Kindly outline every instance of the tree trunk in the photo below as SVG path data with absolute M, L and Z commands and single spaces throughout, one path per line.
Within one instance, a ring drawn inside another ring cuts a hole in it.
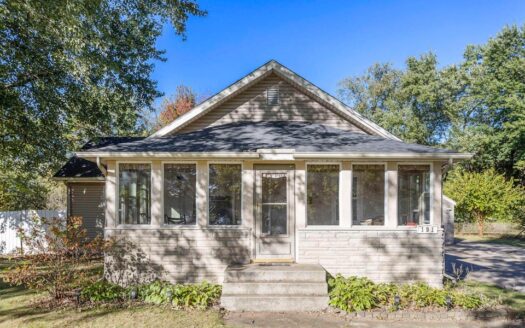
M 479 213 L 476 214 L 478 226 L 478 235 L 479 237 L 483 237 L 484 233 L 484 218 L 483 214 Z

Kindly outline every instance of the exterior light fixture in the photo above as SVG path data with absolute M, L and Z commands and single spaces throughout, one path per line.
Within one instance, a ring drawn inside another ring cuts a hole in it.
M 395 295 L 394 300 L 394 304 L 396 312 L 398 309 L 399 311 L 400 301 L 400 297 L 399 295 Z
M 136 300 L 137 298 L 137 292 L 136 288 L 132 288 L 134 289 L 131 289 L 130 294 L 130 299 L 132 300 Z
M 166 292 L 166 296 L 168 300 L 168 301 L 171 305 L 173 298 L 173 294 L 171 290 L 167 290 Z
M 447 295 L 445 300 L 447 308 L 447 310 L 450 310 L 452 307 L 452 300 L 450 295 Z
M 77 305 L 79 305 L 81 301 L 81 290 L 79 289 L 77 290 L 76 290 L 74 294 Z

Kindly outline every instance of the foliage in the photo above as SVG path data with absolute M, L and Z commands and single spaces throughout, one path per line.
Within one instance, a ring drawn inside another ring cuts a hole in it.
M 141 133 L 144 114 L 152 109 L 152 104 L 156 97 L 161 96 L 151 75 L 156 60 L 163 60 L 163 51 L 155 48 L 156 40 L 166 22 L 170 22 L 176 33 L 184 37 L 189 16 L 202 16 L 206 14 L 193 0 L 135 0 L 101 1 L 83 0 L 74 1 L 48 0 L 8 0 L 0 2 L 0 100 L 0 172 L 10 172 L 17 177 L 24 172 L 35 172 L 43 175 L 55 168 L 65 159 L 66 151 L 74 149 L 89 139 L 103 135 L 129 135 Z M 13 188 L 20 183 L 12 183 Z
M 87 285 L 83 287 L 81 291 L 81 295 L 83 299 L 88 300 L 92 302 L 113 302 L 122 300 L 126 298 L 126 289 L 116 284 L 111 283 L 105 280 L 100 280 L 93 283 Z
M 131 291 L 136 288 L 138 299 L 146 303 L 157 304 L 157 305 L 170 303 L 176 307 L 205 309 L 217 303 L 221 294 L 221 286 L 203 282 L 199 284 L 171 284 L 167 282 L 157 280 L 150 283 L 124 288 L 104 280 L 88 285 L 82 289 L 82 297 L 93 302 L 107 302 L 124 301 L 128 299 Z
M 346 278 L 340 275 L 333 278 L 329 279 L 329 287 L 330 305 L 349 312 L 368 310 L 380 307 L 387 307 L 394 310 L 396 294 L 400 299 L 399 308 L 410 308 L 443 307 L 447 306 L 446 300 L 448 295 L 452 302 L 452 306 L 468 309 L 474 309 L 479 308 L 488 302 L 487 298 L 481 295 L 476 295 L 460 290 L 455 290 L 450 288 L 440 289 L 431 287 L 424 283 L 407 284 L 399 285 L 388 283 L 384 283 L 376 284 L 367 278 L 354 276 Z
M 490 168 L 525 183 L 525 27 L 509 26 L 482 45 L 465 47 L 464 58 L 460 63 L 438 69 L 436 56 L 430 53 L 417 58 L 412 57 L 408 58 L 404 69 L 394 69 L 390 64 L 376 64 L 371 67 L 361 76 L 347 78 L 340 83 L 339 94 L 342 99 L 366 117 L 374 121 L 405 141 L 446 147 L 475 154 L 474 158 L 464 165 L 470 170 L 478 172 Z
M 139 297 L 147 303 L 162 304 L 170 302 L 168 293 L 171 293 L 172 300 L 172 304 L 178 307 L 195 308 L 204 309 L 216 303 L 220 297 L 221 293 L 221 286 L 203 282 L 199 284 L 177 284 L 173 285 L 166 282 L 156 281 L 149 284 L 140 286 L 138 290 Z
M 519 220 L 520 216 L 514 215 L 518 210 L 522 210 L 525 200 L 525 192 L 524 188 L 514 185 L 512 180 L 506 180 L 504 176 L 495 172 L 495 170 L 490 169 L 480 173 L 472 172 L 468 172 L 458 169 L 451 172 L 444 186 L 444 192 L 456 201 L 456 216 L 459 221 L 475 221 L 478 225 L 479 236 L 483 236 L 483 226 L 487 219 L 504 220 Z
M 90 278 L 86 270 L 82 270 L 86 265 L 101 255 L 106 246 L 100 238 L 91 240 L 86 237 L 86 232 L 82 225 L 82 219 L 78 217 L 69 217 L 66 223 L 56 218 L 50 220 L 43 218 L 35 218 L 28 231 L 20 230 L 20 234 L 24 245 L 24 251 L 28 254 L 23 262 L 18 262 L 4 275 L 4 280 L 13 285 L 24 285 L 31 289 L 47 292 L 56 299 L 65 298 L 67 294 Z
M 166 98 L 163 102 L 161 107 L 161 111 L 159 115 L 158 122 L 158 128 L 164 127 L 173 121 L 180 116 L 184 114 L 193 108 L 196 104 L 196 95 L 194 91 L 190 88 L 181 84 L 180 86 L 177 86 L 176 93 L 170 98 Z

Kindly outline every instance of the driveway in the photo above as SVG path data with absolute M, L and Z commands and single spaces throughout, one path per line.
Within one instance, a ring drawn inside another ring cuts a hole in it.
M 445 263 L 445 271 L 454 276 L 453 263 L 456 268 L 463 268 L 463 276 L 465 276 L 465 271 L 469 271 L 466 278 L 496 285 L 501 287 L 513 289 L 520 292 L 525 292 L 525 249 L 523 248 L 505 245 L 484 243 L 480 242 L 459 242 L 453 245 L 446 246 Z

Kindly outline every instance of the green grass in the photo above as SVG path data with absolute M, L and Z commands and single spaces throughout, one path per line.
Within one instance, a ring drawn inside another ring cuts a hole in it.
M 457 239 L 464 242 L 478 242 L 498 244 L 507 245 L 518 247 L 525 248 L 525 238 L 519 238 L 514 236 L 504 235 L 487 235 L 480 237 L 477 235 L 457 235 L 456 238 Z
M 35 301 L 43 297 L 22 287 L 12 287 L 3 282 L 1 278 L 1 271 L 11 265 L 8 261 L 0 259 L 0 328 L 11 327 L 122 327 L 224 327 L 222 317 L 218 310 L 196 311 L 175 310 L 169 307 L 142 305 L 134 305 L 127 307 L 102 307 L 79 310 L 74 308 L 55 310 L 50 310 L 39 308 L 33 305 Z M 100 272 L 99 268 L 95 268 L 93 272 Z
M 525 293 L 521 293 L 489 284 L 475 281 L 466 281 L 462 283 L 462 286 L 460 288 L 468 289 L 470 292 L 483 294 L 493 300 L 498 300 L 498 303 L 515 311 L 520 314 L 521 317 L 525 316 Z

